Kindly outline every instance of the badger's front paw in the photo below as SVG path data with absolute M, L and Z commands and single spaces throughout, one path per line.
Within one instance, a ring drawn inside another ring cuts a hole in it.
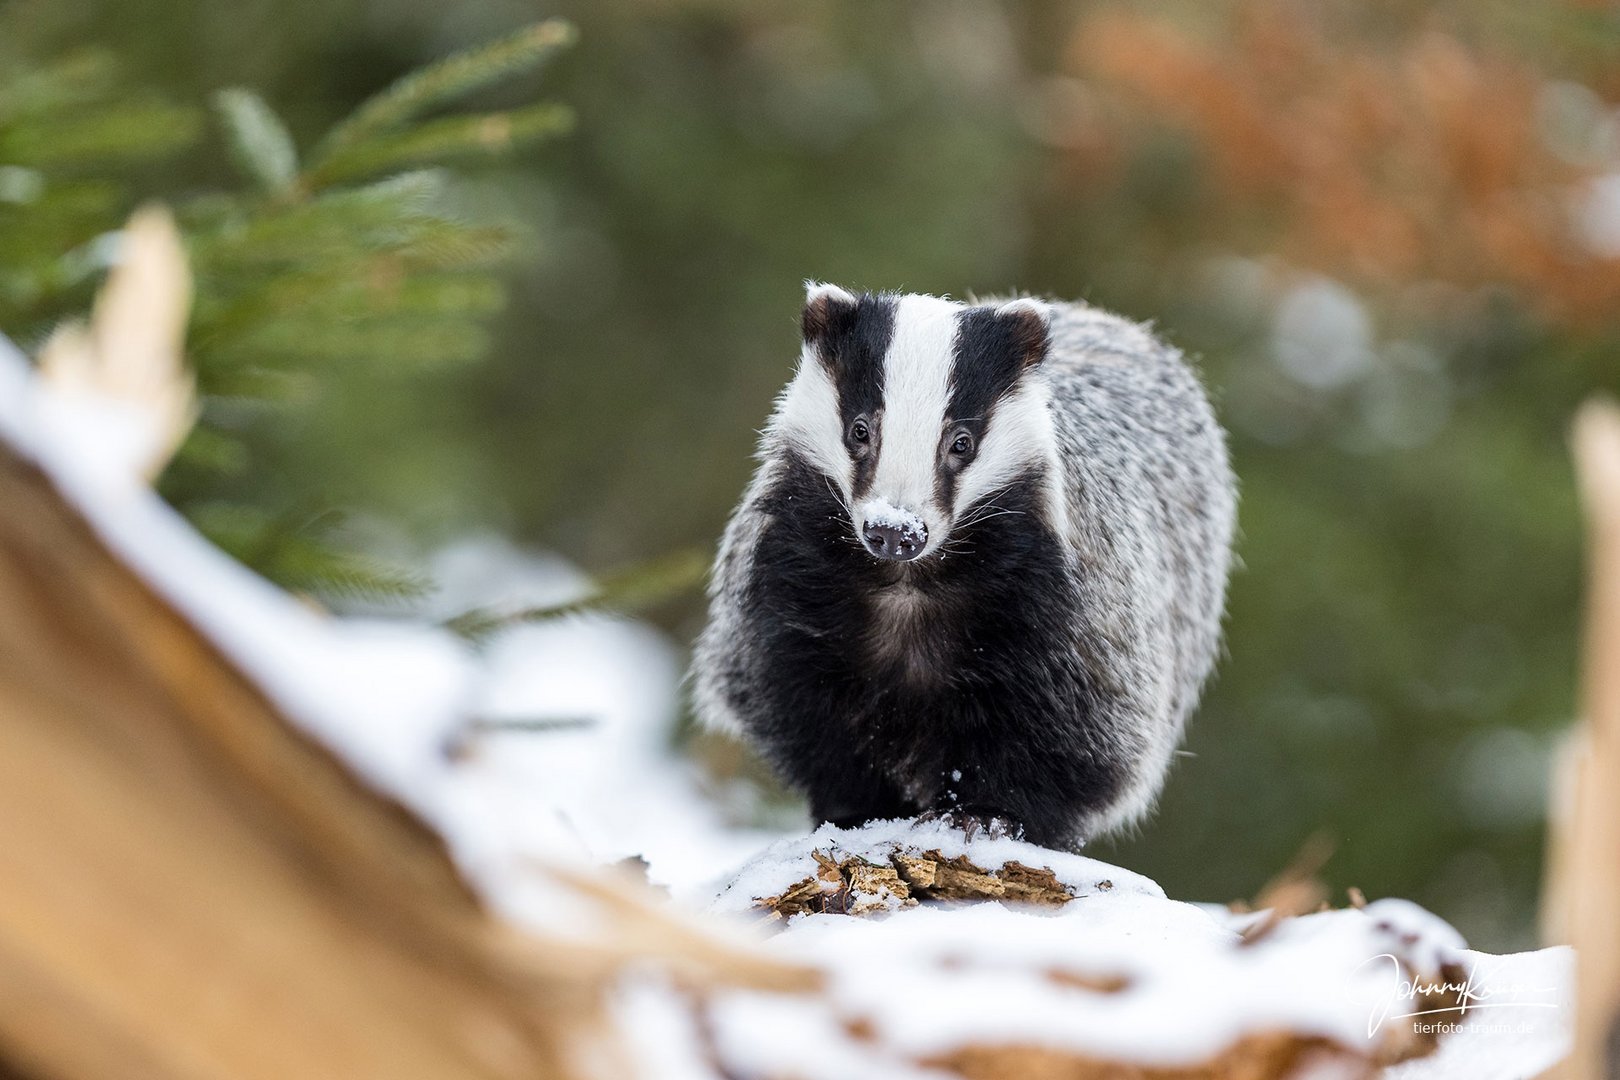
M 1005 839 L 1022 840 L 1024 836 L 1024 827 L 1008 813 L 991 808 L 950 805 L 932 809 L 919 816 L 919 822 L 941 821 L 962 831 L 966 839 L 971 841 L 976 836 L 982 836 L 988 839 Z

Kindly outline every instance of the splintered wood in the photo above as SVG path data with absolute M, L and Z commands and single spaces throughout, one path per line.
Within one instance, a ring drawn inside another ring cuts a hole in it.
M 1549 1075 L 1557 1080 L 1605 1080 L 1620 1075 L 1620 408 L 1605 400 L 1586 403 L 1576 420 L 1573 445 L 1588 529 L 1588 600 L 1582 694 L 1583 719 L 1566 748 L 1553 799 L 1544 913 L 1545 935 L 1551 943 L 1571 943 L 1578 953 L 1574 1044 L 1571 1056 Z
M 1001 899 L 1055 908 L 1069 902 L 1075 894 L 1051 869 L 1030 867 L 1013 861 L 992 869 L 977 866 L 965 856 L 948 857 L 937 849 L 915 854 L 898 848 L 890 853 L 887 864 L 848 854 L 837 857 L 818 850 L 812 853 L 818 871 L 775 896 L 762 899 L 757 903 L 772 916 L 784 918 L 807 912 L 834 914 L 861 915 L 916 905 L 920 901 Z

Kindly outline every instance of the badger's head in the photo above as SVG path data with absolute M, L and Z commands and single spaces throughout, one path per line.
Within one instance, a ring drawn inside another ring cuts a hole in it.
M 926 295 L 854 294 L 835 286 L 809 283 L 802 319 L 803 349 L 797 373 L 781 397 L 772 426 L 773 434 L 826 476 L 849 510 L 855 540 L 875 559 L 903 562 L 930 557 L 945 548 L 954 530 L 994 512 L 995 496 L 1043 465 L 1049 478 L 1055 470 L 1056 446 L 1046 387 L 1034 374 L 1048 351 L 1050 308 L 1039 300 L 1021 299 L 998 305 L 972 306 Z

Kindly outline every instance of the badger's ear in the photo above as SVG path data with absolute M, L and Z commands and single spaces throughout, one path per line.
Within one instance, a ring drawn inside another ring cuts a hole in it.
M 995 312 L 996 319 L 1005 325 L 1013 350 L 1026 370 L 1039 364 L 1047 354 L 1050 338 L 1051 306 L 1045 302 L 1027 297 L 1014 300 L 999 306 Z
M 815 344 L 824 340 L 834 331 L 845 325 L 855 316 L 857 309 L 857 298 L 846 290 L 831 284 L 806 281 L 806 298 L 801 320 L 802 333 L 805 343 Z

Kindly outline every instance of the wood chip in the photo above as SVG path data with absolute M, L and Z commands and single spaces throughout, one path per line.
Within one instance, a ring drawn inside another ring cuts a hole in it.
M 848 854 L 837 858 L 825 851 L 812 852 L 818 871 L 776 896 L 760 899 L 756 905 L 775 916 L 786 917 L 805 912 L 863 915 L 913 906 L 920 901 L 949 901 L 1002 899 L 1055 908 L 1073 899 L 1074 893 L 1051 869 L 1010 862 L 994 868 L 980 867 L 964 856 L 947 857 L 937 849 L 920 853 L 896 849 L 890 852 L 887 864 Z

